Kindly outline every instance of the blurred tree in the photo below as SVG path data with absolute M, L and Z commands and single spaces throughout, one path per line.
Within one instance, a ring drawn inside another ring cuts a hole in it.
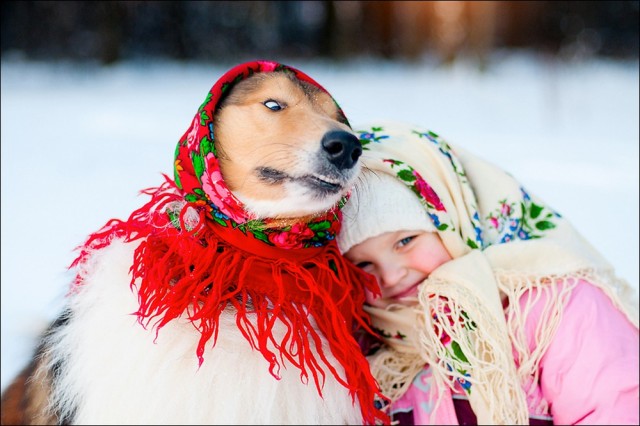
M 360 36 L 365 39 L 367 48 L 364 52 L 377 56 L 381 56 L 385 58 L 392 58 L 396 55 L 397 51 L 394 34 L 394 15 L 393 13 L 395 6 L 392 1 L 367 1 L 362 3 L 364 24 L 361 28 L 362 32 Z
M 122 24 L 126 21 L 126 8 L 122 3 L 116 2 L 101 2 L 96 6 L 98 26 L 98 31 L 101 47 L 98 52 L 101 62 L 107 64 L 113 63 L 119 60 L 121 56 L 121 48 L 123 41 L 124 33 Z

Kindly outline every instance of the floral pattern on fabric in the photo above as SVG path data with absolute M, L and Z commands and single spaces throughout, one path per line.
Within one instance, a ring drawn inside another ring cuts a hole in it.
M 452 150 L 449 144 L 435 133 L 429 130 L 423 131 L 413 130 L 412 133 L 417 135 L 421 138 L 424 138 L 437 146 L 439 151 L 448 159 L 461 184 L 462 191 L 469 195 L 468 200 L 473 200 L 473 192 L 469 183 L 467 175 L 462 165 L 456 156 L 452 154 Z M 473 249 L 483 248 L 486 246 L 482 234 L 482 226 L 480 220 L 479 210 L 475 202 L 473 201 L 470 204 L 470 208 L 473 213 L 470 218 L 471 223 L 474 229 L 475 235 L 473 239 L 466 237 L 466 244 Z
M 437 135 L 437 134 L 429 130 L 423 131 L 413 130 L 412 133 L 417 135 L 422 138 L 425 138 L 437 146 L 439 150 L 444 156 L 448 158 L 451 163 L 454 170 L 460 177 L 462 177 L 464 182 L 468 182 L 464 169 L 457 159 L 457 158 L 452 155 L 452 150 L 448 143 Z
M 382 131 L 384 129 L 381 127 L 371 127 L 370 131 L 358 131 L 359 135 L 359 139 L 361 143 L 363 150 L 367 150 L 369 149 L 367 145 L 371 142 L 379 142 L 390 137 L 387 135 L 378 135 L 377 133 Z
M 505 243 L 516 239 L 525 240 L 543 237 L 545 231 L 553 229 L 557 226 L 554 219 L 561 218 L 560 214 L 545 206 L 534 202 L 524 188 L 521 187 L 522 199 L 519 203 L 504 199 L 500 201 L 500 205 L 486 216 L 486 222 L 489 226 L 493 227 L 498 234 L 497 239 L 498 243 Z

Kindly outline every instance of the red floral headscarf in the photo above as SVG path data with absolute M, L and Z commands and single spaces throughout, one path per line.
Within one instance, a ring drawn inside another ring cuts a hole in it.
M 365 287 L 374 292 L 378 291 L 376 283 L 340 255 L 334 236 L 339 232 L 342 200 L 325 214 L 310 221 L 278 228 L 269 220 L 257 220 L 249 215 L 240 201 L 229 191 L 220 172 L 216 153 L 214 119 L 216 108 L 236 83 L 256 73 L 286 71 L 326 92 L 317 82 L 296 69 L 271 61 L 253 61 L 236 66 L 223 75 L 211 89 L 176 148 L 173 180 L 166 176 L 162 186 L 142 191 L 152 199 L 124 221 L 113 219 L 86 241 L 72 267 L 83 264 L 93 251 L 107 246 L 113 238 L 140 242 L 133 257 L 131 286 L 137 290 L 139 302 L 138 320 L 145 327 L 152 326 L 157 333 L 169 322 L 179 317 L 187 317 L 200 334 L 197 350 L 199 363 L 204 361 L 206 343 L 212 338 L 215 347 L 221 312 L 232 309 L 236 314 L 236 323 L 250 345 L 258 349 L 270 364 L 270 372 L 277 379 L 283 362 L 288 362 L 299 369 L 301 380 L 306 382 L 311 375 L 320 395 L 327 370 L 348 390 L 360 405 L 364 422 L 371 424 L 377 421 L 388 422 L 388 417 L 376 407 L 374 399 L 383 397 L 352 333 L 357 328 L 369 328 L 368 315 L 363 311 Z M 328 341 L 331 352 L 345 370 L 343 375 L 328 360 L 321 343 L 321 334 Z M 277 320 L 285 324 L 289 331 L 280 340 L 274 336 L 273 327 Z M 342 121 L 349 124 L 340 109 Z M 76 284 L 83 284 L 80 273 Z
M 264 72 L 285 71 L 293 73 L 298 79 L 309 83 L 328 93 L 325 89 L 307 75 L 293 68 L 273 62 L 259 61 L 238 65 L 222 76 L 212 88 L 177 146 L 175 164 L 175 182 L 182 190 L 187 201 L 206 206 L 206 213 L 221 226 L 237 228 L 245 233 L 249 233 L 269 244 L 284 248 L 299 248 L 324 245 L 335 237 L 340 228 L 338 205 L 322 216 L 306 222 L 297 223 L 293 227 L 275 228 L 268 226 L 270 221 L 258 221 L 249 216 L 243 205 L 228 189 L 220 172 L 214 138 L 213 117 L 219 104 L 236 83 L 256 73 Z M 350 125 L 338 105 L 339 119 L 345 124 Z

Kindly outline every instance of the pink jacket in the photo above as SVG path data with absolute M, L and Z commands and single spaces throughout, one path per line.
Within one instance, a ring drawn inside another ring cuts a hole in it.
M 540 379 L 535 391 L 528 401 L 531 423 L 546 419 L 557 425 L 617 424 L 639 424 L 639 332 L 599 289 L 586 282 L 582 281 L 572 293 L 555 337 L 540 363 Z M 435 406 L 437 394 L 430 384 L 431 371 L 427 366 L 415 379 L 407 393 L 393 405 L 392 413 L 400 413 L 413 410 L 414 424 L 429 424 L 431 413 L 435 410 L 432 424 L 445 425 L 459 425 L 453 398 L 464 398 L 462 393 L 453 395 L 447 388 L 439 405 Z M 533 345 L 533 329 L 540 316 L 540 302 L 528 318 L 526 328 L 530 346 Z M 535 408 L 543 398 L 549 403 L 549 412 L 535 412 Z

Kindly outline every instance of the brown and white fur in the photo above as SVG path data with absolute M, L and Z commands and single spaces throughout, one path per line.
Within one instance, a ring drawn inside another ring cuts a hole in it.
M 93 256 L 82 290 L 69 298 L 67 309 L 53 325 L 30 365 L 2 395 L 2 424 L 357 424 L 362 422 L 360 408 L 331 374 L 327 374 L 321 399 L 313 382 L 301 383 L 299 369 L 286 364 L 278 381 L 269 373 L 268 364 L 259 351 L 253 350 L 238 330 L 232 312 L 221 316 L 220 333 L 215 347 L 207 346 L 201 368 L 195 355 L 198 333 L 188 320 L 178 319 L 167 324 L 157 336 L 154 329 L 145 330 L 136 322 L 137 296 L 130 288 L 130 269 L 133 252 L 139 242 L 127 243 L 117 240 Z M 217 115 L 215 129 L 222 174 L 227 185 L 252 213 L 261 218 L 276 217 L 288 222 L 317 214 L 330 208 L 349 190 L 359 171 L 360 144 L 347 126 L 338 121 L 339 111 L 330 96 L 314 87 L 282 73 L 266 73 L 257 75 L 235 85 Z

